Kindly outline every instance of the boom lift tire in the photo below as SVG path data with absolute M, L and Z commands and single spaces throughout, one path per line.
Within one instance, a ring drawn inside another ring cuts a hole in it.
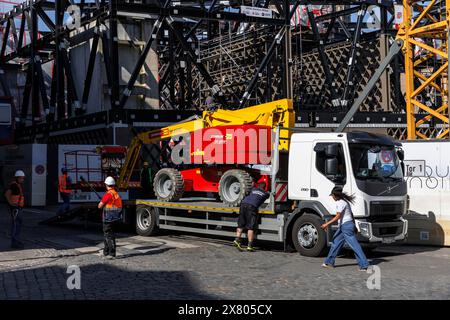
M 169 168 L 163 168 L 156 173 L 154 180 L 154 190 L 155 194 L 159 200 L 169 202 L 174 201 L 178 201 L 182 196 L 184 192 L 184 182 L 183 178 L 181 174 L 177 169 Z
M 224 204 L 230 207 L 234 207 L 239 206 L 241 202 L 247 194 L 251 191 L 253 184 L 253 180 L 249 173 L 243 170 L 236 169 L 232 169 L 225 172 L 221 178 L 219 182 L 219 195 Z
M 305 213 L 295 221 L 292 230 L 292 241 L 296 250 L 303 256 L 316 257 L 324 255 L 327 244 L 327 236 L 325 231 L 320 227 L 324 222 L 319 216 L 309 213 Z
M 143 236 L 151 236 L 157 234 L 158 230 L 157 222 L 158 208 L 147 206 L 142 206 L 137 208 L 136 213 L 136 234 Z

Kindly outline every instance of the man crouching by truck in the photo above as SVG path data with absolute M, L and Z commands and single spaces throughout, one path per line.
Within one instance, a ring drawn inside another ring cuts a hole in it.
M 260 182 L 257 186 L 253 188 L 247 196 L 241 201 L 239 216 L 238 221 L 237 236 L 233 243 L 240 251 L 244 251 L 244 249 L 241 245 L 241 236 L 244 229 L 247 229 L 248 245 L 246 250 L 249 252 L 255 251 L 253 245 L 255 234 L 258 224 L 258 211 L 260 206 L 269 198 L 270 194 L 269 192 L 265 190 L 266 186 L 266 182 Z

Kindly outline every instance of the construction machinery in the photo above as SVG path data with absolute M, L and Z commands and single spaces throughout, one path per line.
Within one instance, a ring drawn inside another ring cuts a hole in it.
M 134 169 L 141 153 L 143 146 L 153 144 L 163 145 L 162 141 L 169 140 L 169 148 L 161 148 L 161 153 L 169 152 L 159 165 L 162 169 L 158 171 L 154 179 L 154 190 L 157 197 L 163 201 L 176 201 L 180 199 L 185 191 L 190 192 L 194 191 L 218 193 L 223 202 L 229 206 L 237 206 L 252 186 L 252 181 L 263 180 L 268 182 L 268 175 L 248 168 L 249 165 L 263 164 L 258 157 L 253 161 L 252 157 L 264 152 L 270 158 L 272 136 L 275 128 L 292 128 L 296 122 L 291 100 L 286 99 L 238 110 L 228 110 L 220 109 L 212 111 L 204 111 L 201 118 L 182 122 L 154 131 L 139 133 L 132 141 L 118 180 L 118 189 L 127 189 Z M 289 146 L 287 142 L 290 135 L 289 131 L 283 131 L 280 136 L 279 151 L 287 151 Z M 173 163 L 173 150 L 179 150 L 189 154 L 177 165 Z M 208 146 L 213 146 L 215 152 L 204 154 Z M 174 148 L 177 143 L 182 148 Z M 257 137 L 255 141 L 251 141 L 253 137 Z

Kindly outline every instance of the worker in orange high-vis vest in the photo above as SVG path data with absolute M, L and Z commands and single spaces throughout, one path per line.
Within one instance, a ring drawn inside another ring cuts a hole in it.
M 61 176 L 59 176 L 58 185 L 58 190 L 60 195 L 63 202 L 59 207 L 56 213 L 58 215 L 66 212 L 69 211 L 70 207 L 70 196 L 73 190 L 72 190 L 67 186 L 72 183 L 71 179 L 68 175 L 67 169 L 64 166 L 61 170 Z
M 24 244 L 19 240 L 22 224 L 22 211 L 25 203 L 24 198 L 23 190 L 22 186 L 25 178 L 25 173 L 21 170 L 17 170 L 15 173 L 14 180 L 9 186 L 5 193 L 5 196 L 8 203 L 11 216 L 12 220 L 11 227 L 11 247 L 17 249 L 24 249 Z
M 122 201 L 118 193 L 115 188 L 115 180 L 111 177 L 105 178 L 106 192 L 101 200 L 98 205 L 99 210 L 103 208 L 103 220 L 104 242 L 104 248 L 103 252 L 104 256 L 115 257 L 116 255 L 116 250 L 115 227 L 118 224 L 122 221 Z

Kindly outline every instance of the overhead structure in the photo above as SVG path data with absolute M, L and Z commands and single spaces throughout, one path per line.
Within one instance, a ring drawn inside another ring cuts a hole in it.
M 404 41 L 403 53 L 405 58 L 406 99 L 407 139 L 449 139 L 449 89 L 448 85 L 449 77 L 449 51 L 448 44 L 450 28 L 450 0 L 415 1 L 403 0 L 404 21 L 399 31 L 398 37 Z
M 359 97 L 382 59 L 388 54 L 390 39 L 396 35 L 394 24 L 394 1 L 367 0 L 363 1 L 251 0 L 220 1 L 216 0 L 183 1 L 165 0 L 100 0 L 96 1 L 74 0 L 29 0 L 0 15 L 0 95 L 13 96 L 16 143 L 73 143 L 104 144 L 129 143 L 116 140 L 132 129 L 147 131 L 163 123 L 173 123 L 206 110 L 243 108 L 289 97 L 293 99 L 297 126 L 333 128 L 338 126 L 348 110 Z M 399 72 L 384 72 L 351 121 L 350 126 L 396 128 L 405 132 L 404 103 Z M 394 70 L 402 69 L 401 54 L 394 58 Z M 74 9 L 78 13 L 69 18 Z

